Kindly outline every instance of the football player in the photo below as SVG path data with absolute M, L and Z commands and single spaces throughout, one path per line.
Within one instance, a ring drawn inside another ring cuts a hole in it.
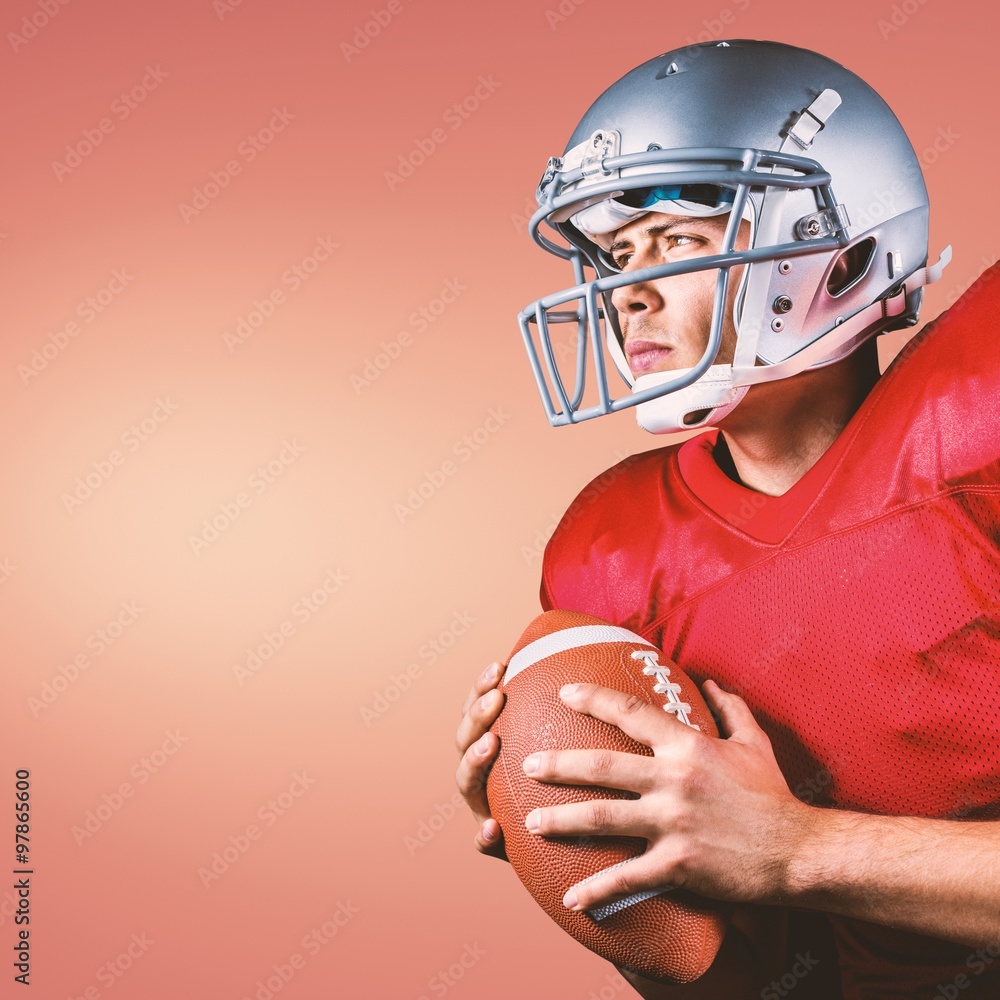
M 550 423 L 566 424 L 634 406 L 640 426 L 655 434 L 709 428 L 686 441 L 627 458 L 578 495 L 545 548 L 541 607 L 576 610 L 621 624 L 660 648 L 697 682 L 720 723 L 721 741 L 690 732 L 653 706 L 591 684 L 565 696 L 570 707 L 615 725 L 653 750 L 653 757 L 569 750 L 531 755 L 525 769 L 539 781 L 626 788 L 640 797 L 537 809 L 526 822 L 539 836 L 630 835 L 649 842 L 643 858 L 567 891 L 565 906 L 584 910 L 656 886 L 675 885 L 739 905 L 723 948 L 707 975 L 687 987 L 653 983 L 621 970 L 645 998 L 779 997 L 912 998 L 1000 997 L 1000 613 L 1000 368 L 994 326 L 1000 305 L 1000 268 L 995 266 L 879 373 L 875 335 L 917 323 L 924 285 L 940 278 L 951 248 L 928 267 L 928 199 L 918 159 L 897 118 L 869 85 L 829 58 L 779 43 L 736 40 L 685 47 L 644 63 L 601 94 L 542 177 L 531 232 L 537 243 L 573 264 L 573 286 L 526 307 L 519 322 Z M 485 777 L 499 746 L 489 728 L 502 706 L 497 662 L 474 682 L 457 735 L 459 786 L 479 823 L 478 849 L 503 857 L 502 835 L 485 798 Z M 565 376 L 556 324 L 569 324 L 578 353 Z M 608 373 L 616 368 L 628 391 L 614 399 Z

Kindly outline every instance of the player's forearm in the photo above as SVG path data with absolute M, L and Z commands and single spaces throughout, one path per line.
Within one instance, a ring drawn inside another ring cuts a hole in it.
M 907 930 L 974 947 L 1000 943 L 1000 822 L 968 822 L 908 817 L 890 817 L 823 809 L 790 872 L 790 903 Z

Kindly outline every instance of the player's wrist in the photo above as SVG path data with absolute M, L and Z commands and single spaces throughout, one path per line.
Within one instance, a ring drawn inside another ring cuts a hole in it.
M 847 883 L 847 872 L 850 867 L 850 857 L 858 853 L 860 843 L 856 835 L 856 815 L 841 810 L 804 805 L 800 830 L 787 864 L 782 902 L 788 905 L 820 909 L 838 887 L 843 890 Z

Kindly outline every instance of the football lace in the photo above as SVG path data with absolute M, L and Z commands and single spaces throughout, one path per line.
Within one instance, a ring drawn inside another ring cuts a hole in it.
M 654 650 L 638 650 L 631 654 L 632 658 L 644 661 L 643 673 L 648 676 L 652 676 L 657 679 L 653 686 L 653 692 L 666 696 L 666 701 L 661 707 L 666 711 L 674 715 L 677 719 L 690 727 L 700 731 L 700 727 L 690 721 L 688 714 L 691 710 L 690 704 L 682 701 L 680 697 L 681 686 L 669 680 L 670 669 L 658 662 L 658 652 Z

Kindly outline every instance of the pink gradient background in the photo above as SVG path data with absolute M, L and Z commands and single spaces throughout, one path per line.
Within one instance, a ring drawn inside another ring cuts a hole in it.
M 870 80 L 898 113 L 919 151 L 949 128 L 960 137 L 926 172 L 932 199 L 932 255 L 952 241 L 956 262 L 927 297 L 926 318 L 936 315 L 997 256 L 992 181 L 1000 148 L 993 105 L 998 13 L 993 5 L 931 0 L 885 39 L 878 24 L 893 4 L 848 0 L 813 22 L 806 6 L 781 0 L 673 5 L 588 0 L 553 27 L 545 15 L 559 0 L 485 5 L 408 0 L 366 49 L 347 59 L 341 47 L 369 17 L 373 2 L 273 4 L 249 0 L 219 14 L 210 0 L 184 0 L 158 7 L 108 0 L 74 0 L 14 53 L 9 37 L 0 59 L 6 162 L 0 246 L 2 467 L 0 557 L 16 567 L 0 586 L 4 692 L 1 784 L 11 802 L 15 767 L 33 771 L 32 994 L 46 1000 L 111 994 L 118 1000 L 249 997 L 296 951 L 306 959 L 281 998 L 441 996 L 432 979 L 475 944 L 485 952 L 448 993 L 457 998 L 590 997 L 612 969 L 550 924 L 504 865 L 474 853 L 472 817 L 453 807 L 457 712 L 475 673 L 507 651 L 537 607 L 540 544 L 579 488 L 625 454 L 661 445 L 625 415 L 556 431 L 546 425 L 513 317 L 529 299 L 567 285 L 568 274 L 528 242 L 519 223 L 547 156 L 558 152 L 589 101 L 635 63 L 697 36 L 773 38 L 822 50 Z M 390 191 L 384 176 L 483 76 L 500 85 L 412 176 Z M 119 268 L 134 276 L 127 288 L 27 385 L 17 372 Z M 395 508 L 494 408 L 510 417 L 420 510 L 401 522 Z M 304 449 L 204 552 L 188 541 L 288 440 Z M 177 409 L 72 513 L 62 499 L 160 399 Z M 233 670 L 334 569 L 349 579 L 242 685 Z M 135 600 L 141 616 L 43 710 L 29 704 L 121 606 Z M 230 352 L 223 339 L 261 298 L 284 286 L 286 299 L 246 342 Z M 197 872 L 252 822 L 263 835 L 207 889 Z M 242 170 L 198 216 L 185 223 L 178 208 L 233 158 Z M 51 165 L 106 115 L 115 129 L 61 181 Z M 125 780 L 135 795 L 78 846 L 72 830 Z M 375 382 L 357 392 L 350 379 L 403 329 L 413 338 Z M 295 292 L 281 278 L 326 235 L 341 245 Z M 115 97 L 141 82 L 150 64 L 169 74 L 124 121 L 112 113 Z M 278 108 L 295 117 L 251 163 L 237 149 Z M 316 782 L 270 827 L 256 815 L 301 772 Z M 300 942 L 348 901 L 359 910 L 315 956 Z M 153 944 L 110 988 L 97 972 L 143 933 Z M 142 785 L 132 770 L 176 729 L 188 740 Z M 465 290 L 419 333 L 408 318 L 454 280 Z M 367 723 L 361 714 L 415 662 L 422 670 L 389 709 Z M 434 662 L 420 651 L 459 615 L 475 619 Z M 9 960 L 14 935 L 5 875 L 0 887 L 0 942 Z M 16 33 L 36 3 L 6 4 L 0 29 Z M 11 809 L 3 817 L 1 871 L 13 866 Z M 436 814 L 434 837 L 417 851 L 406 846 Z M 728 8 L 736 16 L 724 30 L 710 23 Z

